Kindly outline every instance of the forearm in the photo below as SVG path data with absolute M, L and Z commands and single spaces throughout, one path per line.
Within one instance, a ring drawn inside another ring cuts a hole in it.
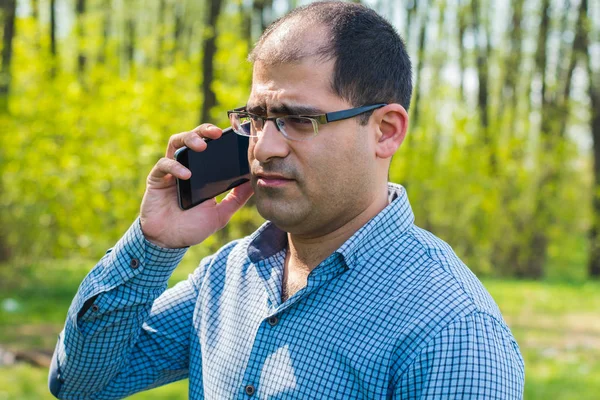
M 131 359 L 132 351 L 143 331 L 142 326 L 147 319 L 154 302 L 166 289 L 168 278 L 185 253 L 185 249 L 173 250 L 160 249 L 144 239 L 137 220 L 126 234 L 111 251 L 106 254 L 84 280 L 69 309 L 64 330 L 60 335 L 55 354 L 55 370 L 50 373 L 55 377 L 53 393 L 61 398 L 76 398 L 100 392 L 126 368 L 128 373 L 133 373 Z M 122 386 L 121 391 L 125 392 L 135 389 Z M 154 375 L 154 371 L 148 370 L 148 375 Z

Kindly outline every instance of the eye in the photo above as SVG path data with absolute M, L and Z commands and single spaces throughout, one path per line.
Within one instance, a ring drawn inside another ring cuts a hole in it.
M 308 118 L 292 116 L 289 116 L 284 118 L 285 122 L 292 125 L 312 125 L 312 121 Z

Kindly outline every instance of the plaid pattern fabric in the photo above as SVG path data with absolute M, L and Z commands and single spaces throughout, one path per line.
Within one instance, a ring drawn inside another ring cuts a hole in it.
M 251 236 L 228 244 L 202 262 L 188 279 L 165 291 L 168 279 L 186 250 L 165 250 L 146 242 L 137 221 L 83 281 L 68 313 L 65 328 L 59 338 L 50 375 L 50 390 L 61 399 L 113 399 L 189 377 L 189 399 L 228 399 L 273 398 L 298 399 L 437 399 L 442 398 L 521 399 L 524 385 L 524 366 L 519 348 L 489 293 L 446 243 L 413 224 L 414 218 L 405 191 L 400 185 L 389 184 L 390 204 L 309 274 L 307 286 L 281 303 L 281 281 L 286 249 L 286 234 L 267 222 Z

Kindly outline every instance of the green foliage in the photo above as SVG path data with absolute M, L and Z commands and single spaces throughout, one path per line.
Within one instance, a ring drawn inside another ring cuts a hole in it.
M 163 154 L 169 135 L 196 127 L 199 111 L 199 58 L 189 61 L 177 61 L 163 69 L 139 68 L 135 77 L 123 78 L 107 65 L 92 65 L 83 80 L 63 69 L 53 78 L 49 78 L 50 59 L 41 56 L 34 42 L 34 30 L 28 20 L 18 20 L 20 35 L 15 38 L 14 82 L 9 115 L 0 115 L 2 157 L 0 168 L 2 172 L 1 217 L 8 246 L 16 258 L 64 257 L 68 255 L 99 256 L 118 239 L 136 217 L 144 188 L 146 176 L 154 164 Z M 217 55 L 218 75 L 214 83 L 220 103 L 213 122 L 221 126 L 226 126 L 225 110 L 244 103 L 248 93 L 251 68 L 240 69 L 247 52 L 246 44 L 230 33 L 219 36 L 220 51 Z M 235 227 L 230 228 L 232 237 L 246 234 L 262 222 L 255 212 L 246 210 L 237 215 Z M 205 245 L 214 250 L 223 244 L 210 242 Z M 223 232 L 220 239 L 231 237 Z
M 506 115 L 491 125 L 492 143 L 482 143 L 482 128 L 477 117 L 458 105 L 452 110 L 447 109 L 454 95 L 451 88 L 441 88 L 422 110 L 418 125 L 410 127 L 406 140 L 392 161 L 389 178 L 406 186 L 415 214 L 417 225 L 424 227 L 448 242 L 471 269 L 480 275 L 518 276 L 524 272 L 532 256 L 530 245 L 532 236 L 541 231 L 549 237 L 549 262 L 554 270 L 545 272 L 550 276 L 577 276 L 583 280 L 581 272 L 585 267 L 585 253 L 581 245 L 573 247 L 573 241 L 584 237 L 591 213 L 590 203 L 581 200 L 591 197 L 591 187 L 588 174 L 584 173 L 587 166 L 568 142 L 562 142 L 562 158 L 541 154 L 530 150 L 536 148 L 537 136 L 530 134 L 532 127 L 524 122 L 519 129 L 511 127 L 515 122 L 514 115 Z M 560 171 L 552 187 L 545 187 L 543 193 L 540 183 L 549 167 Z M 548 211 L 541 216 L 535 206 L 538 196 L 544 197 L 548 204 Z M 552 261 L 571 257 L 570 251 L 576 251 L 577 265 Z M 576 267 L 577 271 L 566 269 Z
M 31 18 L 18 18 L 12 66 L 13 80 L 9 114 L 0 114 L 0 223 L 0 236 L 15 260 L 34 260 L 49 257 L 100 257 L 122 234 L 137 216 L 146 176 L 155 162 L 163 155 L 169 135 L 196 127 L 201 109 L 201 53 L 184 50 L 181 42 L 201 47 L 191 34 L 176 43 L 170 33 L 174 28 L 170 19 L 157 31 L 138 25 L 136 56 L 139 61 L 129 66 L 122 56 L 123 37 L 101 38 L 103 12 L 92 12 L 99 3 L 95 3 L 84 20 L 87 37 L 77 40 L 73 34 L 61 39 L 58 61 L 50 59 L 47 38 Z M 516 98 L 516 107 L 505 106 L 500 114 L 492 106 L 489 128 L 482 128 L 479 118 L 452 87 L 434 75 L 431 93 L 421 92 L 419 120 L 410 128 L 408 137 L 392 163 L 390 179 L 406 186 L 419 224 L 447 241 L 475 272 L 486 275 L 524 276 L 535 252 L 530 243 L 540 231 L 548 238 L 549 269 L 546 276 L 583 278 L 583 273 L 571 273 L 573 264 L 562 262 L 570 251 L 576 251 L 577 268 L 583 268 L 585 246 L 580 245 L 589 226 L 591 190 L 590 166 L 565 138 L 543 139 L 528 113 L 519 108 L 530 103 L 527 98 Z M 245 103 L 251 83 L 251 66 L 246 60 L 250 39 L 244 36 L 245 16 L 229 7 L 219 21 L 213 87 L 219 104 L 211 110 L 212 122 L 223 127 L 227 125 L 225 111 Z M 251 203 L 223 230 L 190 252 L 196 259 L 215 250 L 228 241 L 249 233 L 263 222 Z M 86 71 L 79 75 L 76 63 L 78 50 L 87 56 Z M 436 52 L 429 61 L 435 69 L 445 53 Z M 158 33 L 165 35 L 157 44 Z M 555 120 L 546 126 L 558 126 Z

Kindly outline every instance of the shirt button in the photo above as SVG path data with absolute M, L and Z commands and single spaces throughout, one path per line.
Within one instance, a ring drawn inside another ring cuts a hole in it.
M 277 325 L 279 320 L 277 316 L 270 316 L 267 321 L 270 326 L 274 326 Z
M 245 386 L 245 392 L 248 396 L 252 396 L 255 392 L 255 389 L 253 385 L 249 385 Z
M 139 260 L 135 258 L 133 258 L 130 262 L 130 266 L 133 270 L 134 269 L 138 268 L 139 264 Z
M 98 312 L 99 310 L 99 306 L 98 306 L 95 304 L 93 304 L 91 308 L 92 311 L 94 312 Z

